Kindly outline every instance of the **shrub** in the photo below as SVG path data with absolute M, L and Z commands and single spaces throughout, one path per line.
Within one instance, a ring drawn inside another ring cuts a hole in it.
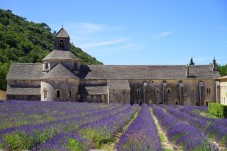
M 209 103 L 208 106 L 208 110 L 210 114 L 217 116 L 220 118 L 227 118 L 227 106 L 222 104 L 214 103 Z

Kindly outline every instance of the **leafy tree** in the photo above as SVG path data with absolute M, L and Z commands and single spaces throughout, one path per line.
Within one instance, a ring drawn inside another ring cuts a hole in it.
M 227 64 L 223 65 L 217 65 L 218 70 L 221 76 L 226 76 L 227 74 Z

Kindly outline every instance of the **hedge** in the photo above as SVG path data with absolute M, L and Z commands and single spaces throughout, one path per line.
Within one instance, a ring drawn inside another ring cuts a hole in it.
M 227 118 L 227 106 L 222 104 L 215 103 L 211 103 L 211 101 L 208 105 L 208 109 L 209 113 L 216 116 L 220 118 Z

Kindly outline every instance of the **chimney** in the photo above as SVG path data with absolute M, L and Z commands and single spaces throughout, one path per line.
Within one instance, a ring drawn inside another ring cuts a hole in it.
M 215 57 L 214 56 L 213 63 L 213 71 L 217 71 L 217 65 Z
M 188 79 L 189 75 L 189 65 L 186 65 L 186 76 Z

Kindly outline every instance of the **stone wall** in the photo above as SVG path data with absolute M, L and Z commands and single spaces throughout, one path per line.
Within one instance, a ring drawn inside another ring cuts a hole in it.
M 208 104 L 208 102 L 216 102 L 216 97 L 215 99 L 216 91 L 215 86 L 216 88 L 215 80 L 210 80 L 204 79 L 206 80 L 190 79 L 185 79 L 183 80 L 129 80 L 131 90 L 130 95 L 130 101 L 133 105 L 133 103 L 139 103 L 137 104 L 143 103 L 152 104 L 150 103 L 161 104 L 165 104 L 196 105 L 200 105 L 204 106 Z
M 129 105 L 130 101 L 130 91 L 128 90 L 109 90 L 109 97 L 110 103 L 128 103 Z
M 44 101 L 77 101 L 77 97 L 79 82 L 78 80 L 72 79 L 62 80 L 58 79 L 55 79 L 51 80 L 42 80 L 41 83 L 41 100 Z M 45 99 L 45 91 L 47 91 L 47 96 Z
M 220 103 L 223 104 L 227 105 L 227 79 L 221 79 L 220 82 Z

